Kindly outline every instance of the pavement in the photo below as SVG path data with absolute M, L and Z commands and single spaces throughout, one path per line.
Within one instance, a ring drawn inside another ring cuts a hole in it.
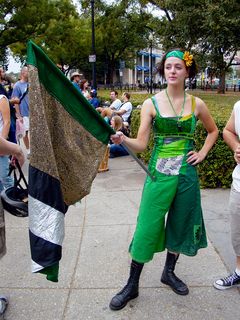
M 28 236 L 28 218 L 16 218 L 5 211 L 8 254 L 0 260 L 0 294 L 9 295 L 10 303 L 4 319 L 9 320 L 85 320 L 89 319 L 100 320 L 163 320 L 168 319 L 173 320 L 231 320 L 239 319 L 240 309 L 238 289 L 218 291 L 211 285 L 216 278 L 227 275 L 229 270 L 234 267 L 234 263 L 229 236 L 229 226 L 227 214 L 227 203 L 229 190 L 202 190 L 202 201 L 209 240 L 208 248 L 200 250 L 198 255 L 194 257 L 181 256 L 177 264 L 176 273 L 188 284 L 190 291 L 189 296 L 179 296 L 160 282 L 160 278 L 165 260 L 165 253 L 156 254 L 153 260 L 144 266 L 140 283 L 140 294 L 138 298 L 132 301 L 121 311 L 113 312 L 107 307 L 111 298 L 125 283 L 128 277 L 130 258 L 128 252 L 128 246 L 134 231 L 145 173 L 132 158 L 128 156 L 109 160 L 109 171 L 99 173 L 93 183 L 91 193 L 80 202 L 70 208 L 66 215 L 66 232 L 63 248 L 63 256 L 60 266 L 59 283 L 48 282 L 43 275 L 30 273 L 30 254 Z M 24 170 L 28 167 L 26 162 Z

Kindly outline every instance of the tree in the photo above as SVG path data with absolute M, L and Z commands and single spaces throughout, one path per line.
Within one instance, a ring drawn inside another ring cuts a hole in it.
M 158 0 L 152 1 L 140 0 L 141 5 L 151 4 L 160 10 L 164 15 L 159 26 L 158 32 L 162 37 L 162 41 L 165 48 L 177 46 L 185 47 L 201 54 L 205 58 L 201 58 L 201 62 L 205 61 L 205 67 L 207 63 L 218 72 L 220 79 L 220 83 L 219 92 L 225 92 L 225 73 L 232 64 L 235 56 L 240 47 L 239 27 L 240 23 L 240 4 L 238 0 L 172 0 L 164 1 Z
M 131 1 L 122 0 L 113 5 L 109 5 L 102 1 L 96 1 L 95 5 L 96 9 L 95 16 L 96 42 L 97 62 L 100 58 L 104 63 L 104 65 L 101 64 L 101 70 L 105 70 L 107 81 L 107 83 L 113 83 L 114 70 L 119 69 L 119 61 L 122 60 L 126 61 L 126 66 L 131 67 L 133 66 L 137 51 L 146 47 L 146 35 L 150 32 L 145 28 L 146 24 L 151 24 L 153 19 L 151 15 L 139 9 L 141 7 L 131 6 Z M 89 15 L 89 1 L 81 1 L 83 7 Z
M 25 58 L 26 52 L 26 44 L 29 38 L 42 45 L 50 44 L 51 40 L 56 39 L 65 32 L 64 23 L 67 31 L 70 25 L 67 20 L 71 21 L 78 16 L 76 10 L 76 9 L 70 0 L 30 0 L 32 1 L 24 0 L 14 0 L 10 1 L 1 1 L 0 6 L 0 44 L 1 54 L 5 53 L 7 46 L 12 49 L 14 54 L 22 60 Z M 56 32 L 54 36 L 53 35 L 54 30 Z M 59 30 L 57 30 L 57 26 L 59 26 Z

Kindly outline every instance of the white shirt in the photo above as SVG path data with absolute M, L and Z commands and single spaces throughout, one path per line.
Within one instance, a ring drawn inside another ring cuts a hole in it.
M 240 101 L 239 101 L 235 103 L 234 108 L 235 126 L 235 131 L 239 138 L 240 140 Z M 233 188 L 238 192 L 240 192 L 240 164 L 237 164 L 232 174 L 233 181 L 232 184 Z
M 120 99 L 115 99 L 117 100 L 114 100 L 110 106 L 110 108 L 115 110 L 119 110 L 122 104 Z
M 127 111 L 125 113 L 121 115 L 123 119 L 124 122 L 127 122 L 132 110 L 132 105 L 130 101 L 123 103 L 119 110 L 123 110 Z

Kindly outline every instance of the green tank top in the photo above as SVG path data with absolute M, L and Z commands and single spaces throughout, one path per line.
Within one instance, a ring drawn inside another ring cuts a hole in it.
M 154 143 L 154 147 L 149 166 L 151 170 L 156 169 L 157 171 L 166 175 L 177 175 L 186 171 L 187 163 L 186 161 L 187 157 L 187 153 L 193 149 L 194 139 L 194 133 L 196 126 L 197 119 L 194 113 L 196 105 L 195 99 L 192 95 L 192 101 L 191 114 L 181 117 L 162 117 L 159 111 L 155 96 L 151 98 L 156 111 L 156 116 L 153 121 Z

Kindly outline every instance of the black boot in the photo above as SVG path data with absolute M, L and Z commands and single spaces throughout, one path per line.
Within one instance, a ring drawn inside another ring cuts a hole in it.
M 172 290 L 176 293 L 180 295 L 186 295 L 190 292 L 186 284 L 175 275 L 174 272 L 175 266 L 179 256 L 169 252 L 167 252 L 167 255 L 164 269 L 162 274 L 161 281 L 163 283 L 170 286 Z
M 128 302 L 129 301 L 137 297 L 138 296 L 139 280 L 142 269 L 144 264 L 140 263 L 137 262 L 132 260 L 130 271 L 130 275 L 126 286 L 112 298 L 112 299 L 109 306 L 111 310 L 119 310 L 125 307 Z

